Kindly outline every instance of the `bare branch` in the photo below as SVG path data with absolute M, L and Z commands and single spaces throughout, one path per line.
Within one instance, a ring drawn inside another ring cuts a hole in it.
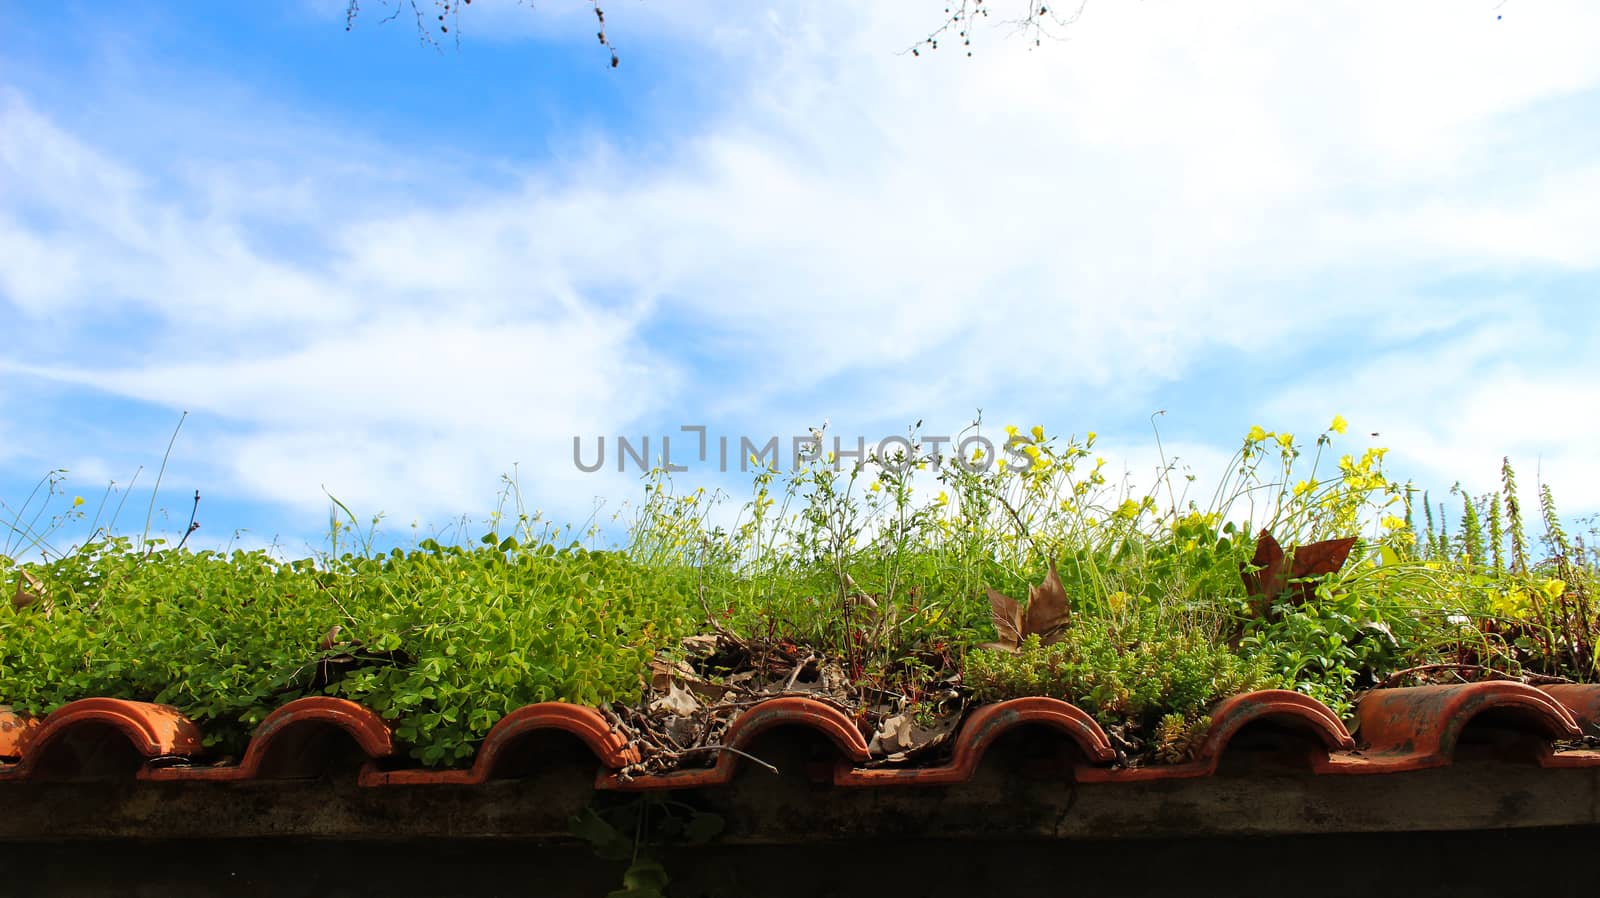
M 980 19 L 989 19 L 993 3 L 987 3 L 983 0 L 960 0 L 946 7 L 946 17 L 942 24 L 925 38 L 903 51 L 919 57 L 924 49 L 937 50 L 941 41 L 959 40 L 967 56 L 971 56 L 974 33 Z M 1073 25 L 1081 18 L 1088 0 L 1079 0 L 1071 13 L 1062 15 L 1049 0 L 1025 0 L 1026 6 L 1021 18 L 1001 20 L 1001 24 L 1011 26 L 1010 35 L 1022 34 L 1031 40 L 1031 47 L 1041 46 L 1042 39 L 1065 40 L 1065 36 L 1057 34 L 1057 30 Z

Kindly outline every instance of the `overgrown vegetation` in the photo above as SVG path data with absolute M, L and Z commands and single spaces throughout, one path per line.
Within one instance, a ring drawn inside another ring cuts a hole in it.
M 678 492 L 667 474 L 654 472 L 618 546 L 599 552 L 524 510 L 513 480 L 476 545 L 443 545 L 432 539 L 382 553 L 348 510 L 336 505 L 328 551 L 315 559 L 279 560 L 260 550 L 223 555 L 106 533 L 35 561 L 53 526 L 81 512 L 80 503 L 43 520 L 58 479 L 10 514 L 10 533 L 0 565 L 13 601 L 0 608 L 0 701 L 35 715 L 84 695 L 170 702 L 201 723 L 217 753 L 237 752 L 251 728 L 272 709 L 303 694 L 333 694 L 365 703 L 395 723 L 397 737 L 426 765 L 460 764 L 499 717 L 525 703 L 551 699 L 619 708 L 649 708 L 652 680 L 707 690 L 804 690 L 843 703 L 872 735 L 897 718 L 934 730 L 972 702 L 1039 694 L 1070 699 L 1096 716 L 1125 745 L 1131 763 L 1183 759 L 1206 728 L 1208 708 L 1227 695 L 1255 688 L 1296 688 L 1344 712 L 1358 689 L 1481 676 L 1595 680 L 1597 556 L 1581 536 L 1568 536 L 1546 484 L 1525 507 L 1508 460 L 1499 492 L 1476 496 L 1452 489 L 1449 507 L 1384 475 L 1382 448 L 1334 456 L 1342 419 L 1310 443 L 1254 427 L 1209 496 L 1188 495 L 1194 479 L 1168 464 L 1147 492 L 1108 477 L 1092 432 L 1080 438 L 1006 428 L 999 458 L 937 456 L 910 434 L 899 454 L 841 467 L 820 447 L 792 471 L 760 470 L 742 504 L 702 490 Z M 1321 541 L 1354 536 L 1347 560 L 1294 580 Z M 1279 575 L 1263 570 L 1264 532 L 1287 549 Z M 1009 598 L 1032 593 L 1028 609 Z

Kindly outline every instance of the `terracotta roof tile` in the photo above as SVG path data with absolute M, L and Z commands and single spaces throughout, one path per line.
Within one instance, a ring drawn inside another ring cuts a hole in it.
M 834 780 L 840 786 L 917 785 L 943 785 L 965 781 L 971 777 L 989 746 L 1004 733 L 1022 726 L 1043 726 L 1064 733 L 1074 743 L 1082 758 L 1093 764 L 1105 764 L 1115 759 L 1116 753 L 1104 731 L 1089 715 L 1070 703 L 1045 696 L 1015 699 L 981 707 L 968 717 L 958 734 L 949 765 L 929 768 L 858 768 L 841 766 Z
M 258 725 L 241 761 L 236 765 L 190 766 L 148 766 L 140 771 L 140 778 L 155 780 L 191 780 L 232 781 L 236 780 L 315 777 L 328 769 L 330 752 L 328 742 L 330 738 L 341 738 L 352 743 L 369 759 L 388 758 L 394 753 L 390 729 L 376 713 L 358 703 L 330 697 L 306 697 L 291 702 L 277 709 Z
M 634 791 L 692 788 L 727 784 L 740 761 L 740 752 L 748 752 L 751 744 L 761 733 L 781 727 L 805 728 L 818 733 L 834 746 L 845 764 L 861 764 L 871 759 L 867 743 L 850 717 L 832 705 L 805 697 L 783 696 L 762 701 L 744 712 L 730 724 L 723 743 L 736 751 L 720 751 L 713 767 L 700 769 L 683 769 L 659 775 L 627 779 L 616 774 L 604 775 L 597 781 L 597 787 L 605 790 Z
M 9 706 L 0 706 L 0 762 L 14 762 L 20 758 L 23 743 L 32 735 L 31 731 L 37 727 L 38 721 L 18 715 Z
M 1547 747 L 1556 740 L 1578 738 L 1583 734 L 1568 708 L 1546 692 L 1518 682 L 1487 682 L 1377 690 L 1367 694 L 1357 706 L 1361 753 L 1330 756 L 1323 773 L 1366 773 L 1416 770 L 1449 765 L 1453 760 L 1457 743 L 1468 724 L 1484 716 L 1522 734 L 1542 739 Z
M 374 786 L 389 785 L 478 784 L 500 777 L 519 743 L 532 733 L 551 730 L 565 732 L 577 737 L 596 757 L 604 768 L 618 768 L 637 759 L 637 755 L 601 713 L 591 708 L 555 702 L 545 702 L 521 707 L 499 721 L 488 733 L 470 768 L 462 770 L 438 770 L 416 769 L 383 770 L 370 766 L 361 774 L 361 784 Z
M 106 698 L 86 698 L 64 705 L 47 716 L 36 728 L 29 729 L 21 741 L 21 758 L 16 765 L 0 768 L 0 779 L 47 778 L 76 778 L 114 776 L 122 771 L 129 748 L 144 764 L 154 759 L 191 757 L 202 753 L 202 740 L 199 728 L 174 708 L 166 705 Z
M 1250 724 L 1270 724 L 1293 732 L 1307 739 L 1312 769 L 1319 769 L 1332 753 L 1352 751 L 1356 746 L 1355 741 L 1333 710 L 1302 694 L 1285 690 L 1263 690 L 1232 697 L 1219 704 L 1212 714 L 1212 724 L 1194 759 L 1186 763 L 1128 768 L 1087 768 L 1078 770 L 1078 780 L 1086 782 L 1105 782 L 1187 778 L 1210 775 L 1216 771 L 1229 745 Z
M 1467 732 L 1496 734 L 1496 758 L 1555 767 L 1600 766 L 1600 751 L 1569 747 L 1584 735 L 1600 735 L 1600 686 L 1566 685 L 1536 688 L 1512 681 L 1375 690 L 1358 702 L 1354 736 L 1330 709 L 1299 693 L 1271 689 L 1237 696 L 1216 706 L 1211 727 L 1191 762 L 1119 769 L 1110 738 L 1090 716 L 1070 703 L 1046 697 L 1017 699 L 977 708 L 953 736 L 947 762 L 937 766 L 895 767 L 874 760 L 856 723 L 832 704 L 797 696 L 772 697 L 747 708 L 729 725 L 722 750 L 710 766 L 628 778 L 619 772 L 640 757 L 600 711 L 556 702 L 523 706 L 502 719 L 487 735 L 470 768 L 444 771 L 408 767 L 396 754 L 390 729 L 372 710 L 338 698 L 312 697 L 290 702 L 261 721 L 239 763 L 204 763 L 199 727 L 168 706 L 103 698 L 76 700 L 36 722 L 0 708 L 0 760 L 0 781 L 124 777 L 161 781 L 238 781 L 317 777 L 344 763 L 360 765 L 360 784 L 371 786 L 470 785 L 527 775 L 539 759 L 529 740 L 551 732 L 575 738 L 596 759 L 596 788 L 619 791 L 668 790 L 728 784 L 759 736 L 794 730 L 814 732 L 833 752 L 831 782 L 844 788 L 958 784 L 973 777 L 986 751 L 1001 737 L 1022 727 L 1053 732 L 1072 748 L 1061 775 L 1083 782 L 1111 783 L 1199 777 L 1214 775 L 1245 732 L 1276 734 L 1268 744 L 1315 773 L 1349 775 L 1394 773 L 1450 765 Z

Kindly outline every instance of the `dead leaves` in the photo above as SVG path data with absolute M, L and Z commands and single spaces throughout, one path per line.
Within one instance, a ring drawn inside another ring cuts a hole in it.
M 47 620 L 53 613 L 53 600 L 47 597 L 44 583 L 37 577 L 25 570 L 17 570 L 18 577 L 11 602 L 16 611 L 20 612 L 33 607 L 36 613 L 42 613 Z
M 1327 540 L 1285 550 L 1264 528 L 1258 536 L 1255 554 L 1250 564 L 1241 564 L 1241 576 L 1248 592 L 1253 616 L 1264 619 L 1270 616 L 1273 601 L 1287 590 L 1294 604 L 1304 603 L 1313 596 L 1315 585 L 1304 579 L 1335 573 L 1343 566 L 1355 544 L 1355 537 Z
M 999 637 L 997 642 L 986 644 L 984 648 L 1016 652 L 1029 635 L 1039 635 L 1041 644 L 1049 645 L 1059 641 L 1070 621 L 1069 602 L 1053 560 L 1044 581 L 1037 586 L 1030 586 L 1028 603 L 1025 609 L 1015 600 L 991 588 L 987 589 L 991 607 L 991 615 Z
M 14 594 L 12 598 L 12 604 L 15 609 L 20 611 L 37 603 L 43 591 L 43 585 L 39 579 L 25 570 L 19 570 Z
M 950 739 L 963 715 L 959 709 L 953 713 L 946 713 L 934 717 L 926 724 L 918 722 L 916 714 L 906 711 L 884 717 L 869 741 L 869 751 L 877 763 L 903 763 L 931 754 Z

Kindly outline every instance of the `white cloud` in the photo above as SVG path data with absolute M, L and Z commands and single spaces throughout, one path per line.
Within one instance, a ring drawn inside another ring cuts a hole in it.
M 1392 447 L 1390 467 L 1438 494 L 1458 481 L 1474 495 L 1497 489 L 1501 459 L 1508 456 L 1520 473 L 1520 489 L 1531 490 L 1537 479 L 1550 484 L 1567 512 L 1600 509 L 1600 484 L 1593 475 L 1600 463 L 1600 424 L 1591 413 L 1600 363 L 1588 349 L 1600 335 L 1600 325 L 1591 314 L 1582 320 L 1543 316 L 1507 298 L 1501 315 L 1460 329 L 1456 334 L 1402 351 L 1385 352 L 1340 375 L 1289 387 L 1267 407 L 1271 415 L 1300 419 L 1346 414 L 1354 431 L 1377 431 L 1372 443 Z
M 150 355 L 132 366 L 62 365 L 22 354 L 28 372 L 236 422 L 208 448 L 237 491 L 304 506 L 320 502 L 320 484 L 364 506 L 432 513 L 478 503 L 486 475 L 534 453 L 563 460 L 539 485 L 570 506 L 603 489 L 566 467 L 569 435 L 625 432 L 648 420 L 712 408 L 758 420 L 855 419 L 865 428 L 917 418 L 959 420 L 977 404 L 1018 422 L 1132 401 L 1220 356 L 1283 365 L 1283 346 L 1304 345 L 1318 372 L 1353 356 L 1358 374 L 1332 393 L 1299 386 L 1287 370 L 1283 397 L 1239 399 L 1239 414 L 1342 402 L 1326 412 L 1365 417 L 1419 460 L 1480 465 L 1470 446 L 1505 434 L 1504 419 L 1460 412 L 1510 402 L 1521 434 L 1508 445 L 1578 466 L 1587 430 L 1544 422 L 1519 390 L 1575 402 L 1592 372 L 1573 356 L 1528 370 L 1537 348 L 1507 340 L 1481 350 L 1478 390 L 1388 390 L 1400 365 L 1421 381 L 1468 350 L 1448 343 L 1421 362 L 1390 349 L 1495 314 L 1487 291 L 1441 299 L 1430 287 L 1440 275 L 1593 270 L 1600 180 L 1592 164 L 1563 153 L 1516 168 L 1577 127 L 1575 109 L 1595 106 L 1600 64 L 1584 37 L 1600 31 L 1600 10 L 1584 3 L 1520 4 L 1497 20 L 1490 3 L 1320 4 L 1315 7 L 1092 3 L 1065 42 L 1030 51 L 989 31 L 972 60 L 950 45 L 917 58 L 895 54 L 932 25 L 922 1 L 829 9 L 801 3 L 733 17 L 696 5 L 671 16 L 650 5 L 638 13 L 675 52 L 721 68 L 727 101 L 682 141 L 644 154 L 575 138 L 571 159 L 476 183 L 371 160 L 383 176 L 341 168 L 273 141 L 270 156 L 154 168 L 66 130 L 13 94 L 0 110 L 0 216 L 0 290 L 21 315 L 65 329 L 112 306 L 134 307 L 156 319 Z M 1529 301 L 1595 320 L 1585 304 L 1541 293 Z M 501 18 L 530 11 L 486 8 L 475 26 L 510 35 Z M 283 229 L 300 232 L 292 252 L 262 236 Z M 362 140 L 326 123 L 327 142 Z

